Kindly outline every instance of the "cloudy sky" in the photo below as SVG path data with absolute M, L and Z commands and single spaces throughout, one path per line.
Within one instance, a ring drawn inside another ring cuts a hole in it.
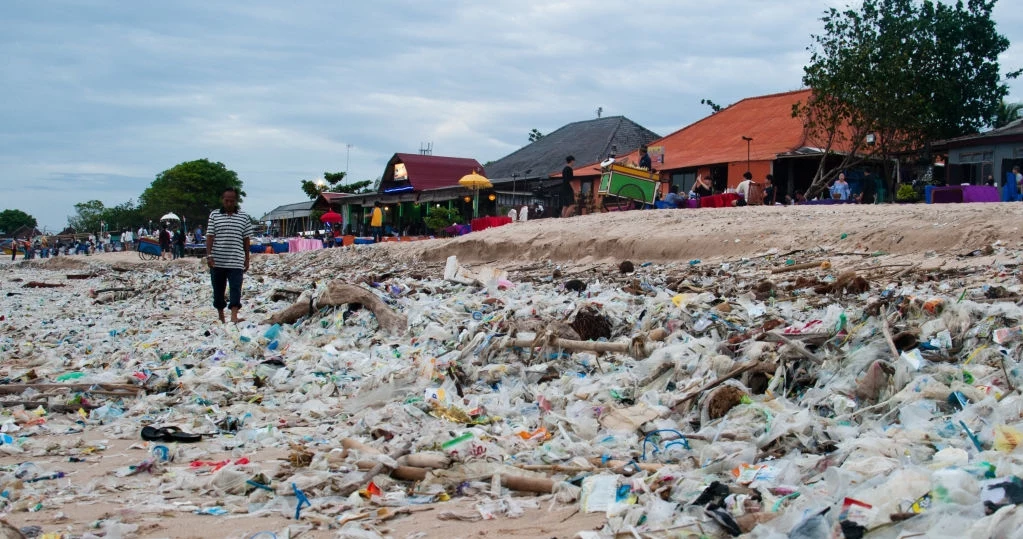
M 423 143 L 432 143 L 435 155 L 471 157 L 486 163 L 525 145 L 531 128 L 547 133 L 569 122 L 593 118 L 600 106 L 606 115 L 622 115 L 664 135 L 708 114 L 701 97 L 726 105 L 744 97 L 798 89 L 811 33 L 820 31 L 819 17 L 824 7 L 846 2 L 735 0 L 730 2 L 570 0 L 441 0 L 436 2 L 375 0 L 113 2 L 101 0 L 4 0 L 0 5 L 0 60 L 4 69 L 0 85 L 0 208 L 22 208 L 51 230 L 63 227 L 76 202 L 98 199 L 111 206 L 137 197 L 159 172 L 181 162 L 205 157 L 225 164 L 239 174 L 249 195 L 243 206 L 257 217 L 277 205 L 304 200 L 298 181 L 348 169 L 351 180 L 377 179 L 393 152 L 416 152 Z M 1023 12 L 1004 0 L 996 7 L 995 20 L 1013 45 L 1001 59 L 1003 72 L 1023 67 Z M 1010 80 L 1010 101 L 1023 101 L 1023 82 Z

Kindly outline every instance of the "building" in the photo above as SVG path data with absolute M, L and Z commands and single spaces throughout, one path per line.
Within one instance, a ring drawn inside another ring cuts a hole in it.
M 947 165 L 946 176 L 948 184 L 959 184 L 966 183 L 981 185 L 987 183 L 990 175 L 995 186 L 1002 187 L 1007 174 L 1016 166 L 1023 166 L 1023 119 L 1019 119 L 999 128 L 976 134 L 937 142 L 932 145 L 932 151 L 947 153 Z
M 402 153 L 395 153 L 386 165 L 378 189 L 372 193 L 341 196 L 333 193 L 324 193 L 313 203 L 313 211 L 322 212 L 332 208 L 343 216 L 346 233 L 365 234 L 373 204 L 379 202 L 384 212 L 385 230 L 413 235 L 428 233 L 422 220 L 435 208 L 457 209 L 465 223 L 473 216 L 473 198 L 478 195 L 478 215 L 496 215 L 506 213 L 509 208 L 542 203 L 550 211 L 556 204 L 558 179 L 551 177 L 564 167 L 566 156 L 573 155 L 578 162 L 599 158 L 622 151 L 630 151 L 651 140 L 658 138 L 657 134 L 622 116 L 615 116 L 571 123 L 485 166 L 474 159 Z M 475 193 L 458 184 L 460 178 L 475 171 L 487 177 L 495 187 Z
M 258 219 L 262 223 L 267 223 L 268 234 L 272 236 L 283 237 L 297 236 L 304 232 L 311 230 L 317 230 L 319 223 L 314 223 L 311 218 L 314 200 L 306 200 L 306 201 L 278 206 Z
M 773 174 L 780 194 L 807 189 L 816 172 L 823 150 L 811 146 L 802 119 L 792 115 L 793 106 L 809 99 L 812 91 L 806 89 L 795 91 L 747 98 L 740 101 L 662 138 L 647 142 L 654 160 L 653 168 L 662 172 L 663 180 L 679 186 L 682 193 L 691 189 L 697 175 L 710 176 L 717 191 L 736 187 L 748 169 L 756 179 L 762 180 L 766 174 Z M 600 174 L 599 159 L 594 159 L 575 169 L 576 191 L 592 189 Z M 639 159 L 637 150 L 618 157 L 620 161 L 636 163 Z M 831 157 L 837 165 L 841 158 Z
M 322 193 L 312 207 L 321 212 L 333 209 L 342 215 L 345 233 L 361 235 L 366 233 L 372 209 L 376 203 L 380 203 L 384 214 L 385 234 L 415 235 L 428 233 L 422 220 L 434 208 L 453 208 L 459 210 L 466 222 L 472 217 L 472 193 L 458 183 L 462 177 L 475 172 L 485 174 L 483 166 L 475 159 L 402 153 L 395 153 L 388 162 L 376 192 L 359 194 Z M 490 202 L 485 194 L 482 200 Z
M 557 177 L 565 165 L 566 156 L 574 156 L 577 164 L 598 162 L 609 156 L 636 150 L 642 145 L 659 138 L 659 135 L 623 116 L 614 116 L 570 123 L 515 151 L 508 155 L 486 165 L 488 177 L 495 186 L 496 203 L 501 207 L 515 207 L 540 203 L 551 210 L 556 206 L 557 186 L 561 183 Z

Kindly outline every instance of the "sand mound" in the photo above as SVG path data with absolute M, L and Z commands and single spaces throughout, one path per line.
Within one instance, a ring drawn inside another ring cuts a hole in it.
M 716 209 L 635 211 L 581 216 L 568 219 L 545 219 L 515 224 L 470 234 L 454 239 L 387 246 L 388 249 L 409 250 L 425 260 L 438 261 L 452 254 L 467 262 L 544 259 L 559 261 L 616 261 L 624 260 L 664 262 L 720 257 L 734 258 L 762 253 L 772 249 L 783 251 L 827 246 L 846 251 L 881 251 L 892 254 L 912 254 L 933 251 L 939 254 L 957 254 L 975 250 L 999 240 L 1013 246 L 1019 242 L 1019 225 L 1023 205 L 1011 203 L 990 204 L 757 207 Z

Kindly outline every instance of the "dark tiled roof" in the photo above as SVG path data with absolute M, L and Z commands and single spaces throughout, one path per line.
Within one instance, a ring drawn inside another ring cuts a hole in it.
M 460 178 L 475 171 L 485 176 L 483 168 L 475 159 L 401 153 L 396 153 L 388 163 L 380 186 L 381 190 L 394 186 L 394 165 L 399 162 L 405 165 L 409 180 L 413 187 L 417 191 L 448 187 L 456 187 Z
M 981 133 L 964 136 L 935 142 L 932 146 L 942 146 L 946 145 L 959 147 L 969 145 L 972 143 L 985 144 L 997 138 L 1006 137 L 1012 140 L 1020 140 L 1023 136 L 1023 118 L 1009 123 L 1004 126 Z
M 532 143 L 488 165 L 487 176 L 492 182 L 509 181 L 516 175 L 519 180 L 526 178 L 545 178 L 560 171 L 565 165 L 565 157 L 572 154 L 578 163 L 589 163 L 602 160 L 610 153 L 612 146 L 616 147 L 618 155 L 622 155 L 658 138 L 657 134 L 622 116 L 613 116 L 568 124 Z

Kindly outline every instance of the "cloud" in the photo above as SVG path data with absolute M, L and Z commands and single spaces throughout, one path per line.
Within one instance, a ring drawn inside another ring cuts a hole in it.
M 0 178 L 6 204 L 26 210 L 50 228 L 60 228 L 76 202 L 98 198 L 111 205 L 137 197 L 159 172 L 184 161 L 208 157 L 238 172 L 248 192 L 245 207 L 254 214 L 303 198 L 298 181 L 347 168 L 353 180 L 378 178 L 393 152 L 416 152 L 422 143 L 433 143 L 434 154 L 473 157 L 482 162 L 497 159 L 526 144 L 529 129 L 551 132 L 565 124 L 594 117 L 598 106 L 608 115 L 623 115 L 664 135 L 708 114 L 701 97 L 725 105 L 750 96 L 798 88 L 811 34 L 820 31 L 819 16 L 829 6 L 842 7 L 846 2 L 797 0 L 784 5 L 748 0 L 720 4 L 646 0 L 625 4 L 613 0 L 489 1 L 454 0 L 441 5 L 404 0 L 279 2 L 268 0 L 216 4 L 194 0 L 126 5 L 80 0 L 4 4 L 5 31 L 0 37 L 5 76 L 0 81 Z M 1023 14 L 1001 1 L 994 12 L 1001 31 L 1014 41 L 1022 41 Z M 1023 49 L 1014 44 L 1001 58 L 1004 72 L 1023 66 Z M 1012 98 L 1023 101 L 1018 81 L 1011 82 Z

